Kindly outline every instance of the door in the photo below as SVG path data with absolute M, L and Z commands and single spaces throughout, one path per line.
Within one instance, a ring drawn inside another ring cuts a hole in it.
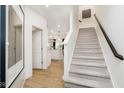
M 32 34 L 32 56 L 33 68 L 40 69 L 41 69 L 43 65 L 43 62 L 42 51 L 43 53 L 42 48 L 42 31 L 33 31 Z

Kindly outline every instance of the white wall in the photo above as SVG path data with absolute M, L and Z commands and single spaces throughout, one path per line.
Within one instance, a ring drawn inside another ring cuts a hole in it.
M 43 30 L 43 68 L 46 69 L 48 65 L 47 58 L 47 53 L 48 41 L 48 37 L 47 24 L 46 19 L 42 17 L 34 11 L 27 6 L 24 6 L 25 16 L 25 72 L 26 78 L 28 78 L 32 76 L 32 26 L 34 26 L 38 28 Z
M 94 6 L 92 5 L 80 5 L 79 8 L 79 13 L 78 11 L 79 19 L 80 20 L 83 22 L 79 23 L 79 28 L 85 28 L 90 27 L 94 27 L 93 18 L 94 12 L 95 14 Z M 91 9 L 91 18 L 88 18 L 82 19 L 82 10 L 86 10 L 84 9 Z
M 24 32 L 25 30 L 24 35 L 25 35 L 24 38 L 24 56 L 25 66 L 24 70 L 19 76 L 13 84 L 12 87 L 21 87 L 21 86 L 23 83 L 22 78 L 25 78 L 26 79 L 32 76 L 32 26 L 34 26 L 38 28 L 43 30 L 43 59 L 44 65 L 43 63 L 43 68 L 46 69 L 50 63 L 50 58 L 49 60 L 50 56 L 49 58 L 50 55 L 48 54 L 49 52 L 47 46 L 48 48 L 48 37 L 47 24 L 46 19 L 41 16 L 36 12 L 32 10 L 27 6 L 23 6 L 23 8 L 25 15 L 25 25 Z
M 78 28 L 78 6 L 73 6 L 72 11 L 70 11 L 70 29 L 65 39 L 64 44 L 64 77 L 63 75 L 64 80 L 68 79 L 69 71 L 72 58 L 73 53 L 75 46 L 77 38 L 78 32 L 79 31 Z
M 112 42 L 118 53 L 119 53 L 124 56 L 124 24 L 123 26 L 124 22 L 124 6 L 97 6 L 95 7 L 96 13 L 96 14 L 101 23 L 107 34 Z M 112 79 L 114 86 L 115 87 L 124 87 L 124 61 L 122 61 L 118 59 L 113 55 L 111 50 L 108 45 L 105 39 L 101 33 L 99 28 L 97 25 L 96 30 L 97 28 L 97 33 L 99 36 L 99 38 L 101 42 L 100 42 L 102 46 L 102 48 L 104 55 L 106 63 Z

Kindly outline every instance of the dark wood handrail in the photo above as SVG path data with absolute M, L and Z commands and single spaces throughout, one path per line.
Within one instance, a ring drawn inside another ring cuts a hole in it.
M 120 60 L 124 60 L 124 57 L 118 53 L 110 40 L 102 26 L 95 13 L 94 16 L 99 26 L 102 31 L 102 32 L 108 43 L 115 57 L 119 58 Z

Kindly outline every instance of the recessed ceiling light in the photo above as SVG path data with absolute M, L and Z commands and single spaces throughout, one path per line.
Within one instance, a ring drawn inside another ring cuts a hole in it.
M 60 27 L 60 25 L 57 26 Z
M 44 6 L 47 7 L 49 7 L 49 5 Z

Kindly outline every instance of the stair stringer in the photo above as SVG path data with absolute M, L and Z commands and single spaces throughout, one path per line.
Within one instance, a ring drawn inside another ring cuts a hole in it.
M 113 85 L 113 87 L 116 87 L 116 83 L 115 85 L 112 77 L 112 74 L 107 63 L 106 64 L 107 61 L 105 55 L 103 46 L 102 41 L 103 43 L 102 39 L 104 39 L 106 42 L 107 44 L 107 42 L 104 36 L 103 35 L 102 31 L 99 29 L 98 31 L 97 26 L 94 27 L 97 37 L 98 37 L 98 39 L 102 52 L 105 62 L 105 63 L 107 67 L 107 69 L 109 73 L 111 81 Z M 97 24 L 96 23 L 96 25 L 97 25 Z M 100 31 L 101 31 L 101 32 L 100 33 Z

